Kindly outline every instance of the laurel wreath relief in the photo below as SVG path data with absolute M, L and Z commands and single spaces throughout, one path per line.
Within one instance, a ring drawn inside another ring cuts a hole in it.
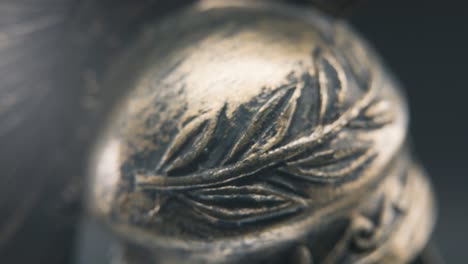
M 226 105 L 217 112 L 197 116 L 182 127 L 166 150 L 153 174 L 135 175 L 135 185 L 142 190 L 156 190 L 160 193 L 167 193 L 186 203 L 210 221 L 240 224 L 279 217 L 296 212 L 307 205 L 307 197 L 298 192 L 288 182 L 289 178 L 309 183 L 328 184 L 342 181 L 373 160 L 377 155 L 372 143 L 356 137 L 353 132 L 341 133 L 346 127 L 351 130 L 380 128 L 392 121 L 392 114 L 386 101 L 376 98 L 376 81 L 371 79 L 364 89 L 362 97 L 349 106 L 344 103 L 348 85 L 344 69 L 331 53 L 314 52 L 315 74 L 307 70 L 300 78 L 278 88 L 272 94 L 251 117 L 245 129 L 232 145 L 226 145 L 227 151 L 213 154 L 210 148 L 230 132 L 223 124 L 230 121 L 226 114 Z M 310 98 L 316 107 L 310 114 L 314 116 L 310 132 L 303 137 L 286 140 L 295 113 L 298 107 L 298 100 L 306 89 L 312 89 L 317 96 Z M 212 155 L 216 155 L 217 164 L 207 168 L 196 166 L 199 159 L 207 159 Z

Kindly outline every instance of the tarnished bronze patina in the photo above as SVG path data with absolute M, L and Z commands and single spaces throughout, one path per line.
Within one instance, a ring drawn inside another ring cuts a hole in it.
M 149 25 L 142 33 L 140 40 L 114 70 L 106 85 L 123 87 L 128 91 L 110 119 L 108 128 L 99 141 L 91 171 L 89 203 L 93 213 L 121 238 L 121 255 L 116 257 L 120 263 L 136 264 L 159 263 L 409 263 L 426 244 L 434 223 L 434 209 L 431 189 L 423 171 L 411 157 L 406 143 L 408 117 L 405 102 L 398 85 L 367 44 L 342 21 L 326 17 L 314 10 L 302 10 L 285 4 L 248 1 L 202 1 L 157 24 Z

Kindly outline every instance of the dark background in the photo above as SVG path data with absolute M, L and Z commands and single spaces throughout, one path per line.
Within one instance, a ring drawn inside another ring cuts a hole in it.
M 126 40 L 133 37 L 139 25 L 163 14 L 184 0 L 172 1 L 150 0 L 0 0 L 0 263 L 63 263 L 73 246 L 74 227 L 79 219 L 80 199 L 85 162 L 91 141 L 114 93 L 82 88 L 98 84 L 105 69 L 125 48 Z M 466 83 L 468 76 L 468 1 L 406 0 L 370 0 L 356 8 L 350 19 L 357 29 L 371 42 L 404 85 L 407 93 L 411 112 L 411 134 L 416 152 L 432 179 L 439 200 L 439 219 L 434 238 L 448 263 L 465 263 L 468 255 L 465 245 L 468 232 L 468 190 L 468 162 L 466 151 L 468 147 L 468 124 L 466 120 L 468 91 Z M 93 223 L 85 221 L 84 228 L 80 229 L 78 254 L 87 253 L 79 259 L 81 263 L 98 263 L 109 254 L 108 240 Z
M 435 240 L 448 263 L 465 263 L 468 256 L 467 244 L 468 228 L 468 117 L 468 1 L 397 1 L 375 0 L 368 2 L 357 9 L 352 19 L 353 24 L 369 39 L 404 85 L 409 100 L 411 121 L 410 130 L 415 150 L 431 177 L 439 201 L 439 217 L 435 235 Z

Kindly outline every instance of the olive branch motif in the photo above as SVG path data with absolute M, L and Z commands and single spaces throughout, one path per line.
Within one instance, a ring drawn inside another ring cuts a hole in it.
M 229 132 L 224 124 L 230 122 L 226 115 L 227 104 L 216 112 L 211 112 L 200 115 L 187 122 L 180 130 L 166 150 L 153 174 L 140 174 L 135 176 L 135 186 L 142 190 L 151 190 L 169 194 L 188 204 L 195 210 L 211 222 L 238 224 L 251 223 L 292 214 L 307 206 L 307 195 L 302 194 L 287 180 L 292 179 L 315 184 L 328 184 L 342 181 L 372 161 L 377 155 L 370 142 L 354 137 L 352 132 L 340 136 L 340 132 L 345 128 L 354 129 L 370 129 L 379 128 L 391 122 L 393 117 L 387 102 L 376 99 L 377 79 L 371 79 L 362 96 L 352 106 L 346 107 L 344 103 L 348 84 L 345 70 L 333 55 L 320 52 L 314 52 L 315 71 L 305 71 L 300 78 L 296 78 L 289 83 L 276 89 L 251 118 L 242 135 L 237 137 L 234 144 L 228 145 L 224 153 L 210 153 L 213 144 L 219 144 Z M 308 135 L 290 140 L 286 140 L 301 97 L 305 94 L 306 88 L 311 95 L 311 105 L 317 106 L 308 113 L 314 116 L 311 131 Z M 208 155 L 216 156 L 216 166 L 205 168 L 197 166 L 197 160 L 204 158 Z

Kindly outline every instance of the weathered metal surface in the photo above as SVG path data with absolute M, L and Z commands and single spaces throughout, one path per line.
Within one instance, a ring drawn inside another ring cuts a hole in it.
M 344 22 L 328 18 L 317 12 L 296 9 L 288 5 L 259 2 L 202 1 L 159 23 L 148 25 L 135 45 L 114 68 L 105 85 L 129 92 L 115 110 L 92 158 L 89 204 L 92 212 L 123 239 L 122 260 L 128 263 L 238 263 L 244 261 L 251 263 L 405 263 L 417 255 L 426 243 L 434 222 L 432 192 L 421 168 L 413 162 L 406 146 L 407 109 L 398 85 L 373 52 Z

